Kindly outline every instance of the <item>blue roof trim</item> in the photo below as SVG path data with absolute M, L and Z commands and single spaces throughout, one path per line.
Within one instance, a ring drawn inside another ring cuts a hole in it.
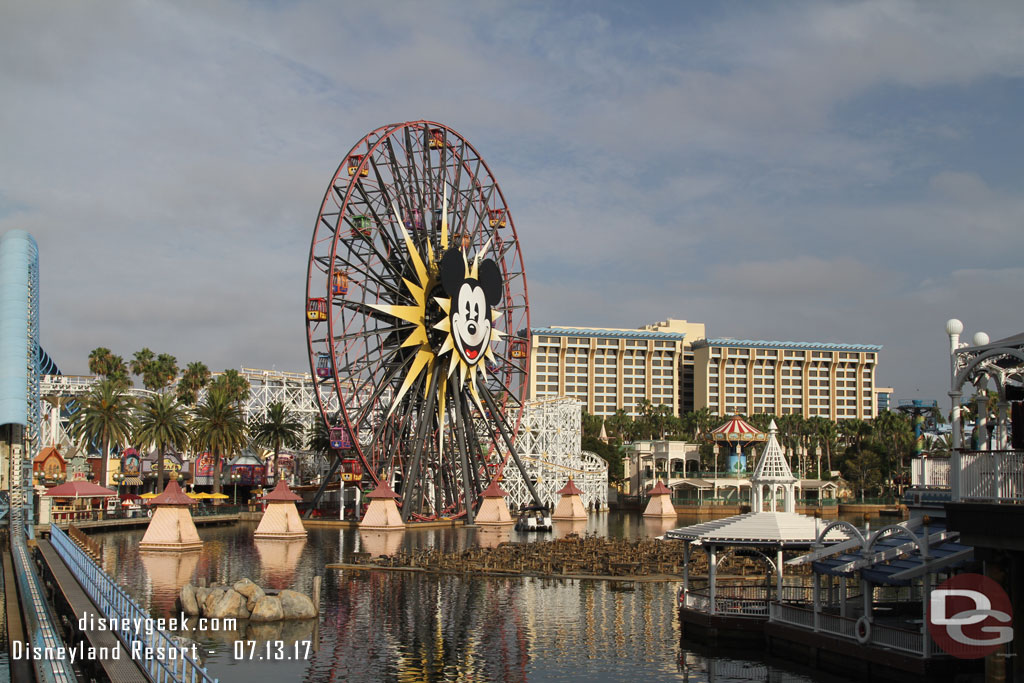
M 532 335 L 569 336 L 595 338 L 636 339 L 648 339 L 681 341 L 685 339 L 685 333 L 677 333 L 641 330 L 595 330 L 591 329 L 543 327 L 539 328 L 531 328 Z
M 708 346 L 766 348 L 779 349 L 812 350 L 847 351 L 878 351 L 882 349 L 881 345 L 854 344 L 811 342 L 779 341 L 753 340 L 744 340 L 728 338 L 711 338 L 694 341 L 693 348 L 703 348 Z

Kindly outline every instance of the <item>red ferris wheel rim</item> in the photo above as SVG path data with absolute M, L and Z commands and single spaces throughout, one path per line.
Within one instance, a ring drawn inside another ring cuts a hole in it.
M 327 321 L 307 321 L 307 341 L 313 378 L 325 354 L 335 371 L 328 381 L 315 381 L 317 399 L 325 422 L 333 423 L 331 399 L 338 400 L 338 424 L 354 435 L 353 448 L 376 483 L 388 472 L 378 454 L 366 452 L 388 446 L 380 441 L 361 442 L 370 409 L 353 398 L 375 386 L 363 376 L 392 385 L 402 374 L 388 375 L 367 368 L 373 358 L 410 364 L 409 357 L 396 353 L 386 356 L 368 340 L 398 333 L 400 326 L 361 328 L 374 315 L 375 297 L 387 299 L 389 307 L 410 304 L 398 280 L 405 281 L 410 259 L 396 225 L 400 221 L 415 234 L 415 249 L 429 268 L 441 250 L 438 197 L 451 190 L 452 203 L 449 213 L 451 239 L 471 243 L 464 251 L 492 252 L 504 280 L 499 310 L 507 337 L 494 346 L 497 359 L 489 377 L 502 398 L 497 419 L 507 419 L 512 433 L 518 432 L 528 385 L 529 353 L 525 352 L 529 331 L 529 300 L 523 259 L 511 211 L 487 163 L 464 137 L 445 124 L 423 120 L 382 126 L 364 136 L 347 153 L 333 175 L 324 194 L 313 235 L 307 272 L 307 303 L 316 297 L 329 301 Z M 331 279 L 337 287 L 341 281 L 360 303 L 338 302 Z M 373 238 L 352 223 L 354 217 L 373 224 Z M 497 440 L 488 447 L 489 454 L 503 450 Z M 345 278 L 336 278 L 339 268 L 345 268 Z M 378 390 L 369 403 L 380 400 L 382 394 Z M 363 361 L 355 350 L 367 351 Z

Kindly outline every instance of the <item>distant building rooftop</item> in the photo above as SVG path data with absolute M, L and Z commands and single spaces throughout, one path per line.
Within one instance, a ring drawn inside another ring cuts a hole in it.
M 685 333 L 662 332 L 642 330 L 618 329 L 584 328 L 561 327 L 554 326 L 550 327 L 531 328 L 532 335 L 569 336 L 597 338 L 636 339 L 655 339 L 662 340 L 683 341 L 686 337 Z
M 855 344 L 811 342 L 752 340 L 728 338 L 709 338 L 695 341 L 692 344 L 695 349 L 711 346 L 750 348 L 761 348 L 807 350 L 838 351 L 878 351 L 882 349 L 882 345 Z

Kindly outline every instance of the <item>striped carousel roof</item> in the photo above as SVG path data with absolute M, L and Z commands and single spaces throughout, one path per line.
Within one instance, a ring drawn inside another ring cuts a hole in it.
M 733 416 L 728 422 L 710 432 L 709 439 L 718 442 L 726 442 L 732 444 L 739 443 L 758 442 L 767 440 L 767 435 L 754 427 L 738 416 Z

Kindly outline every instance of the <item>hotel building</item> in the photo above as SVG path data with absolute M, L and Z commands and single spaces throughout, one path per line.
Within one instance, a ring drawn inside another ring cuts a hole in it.
M 655 405 L 668 405 L 676 415 L 708 407 L 716 415 L 764 413 L 782 414 L 798 413 L 806 417 L 820 416 L 832 419 L 869 419 L 877 415 L 875 373 L 880 345 L 741 340 L 706 337 L 704 324 L 672 319 L 635 329 L 547 327 L 532 329 L 530 400 L 564 396 L 578 400 L 591 415 L 608 416 L 621 409 L 634 416 L 644 398 Z

